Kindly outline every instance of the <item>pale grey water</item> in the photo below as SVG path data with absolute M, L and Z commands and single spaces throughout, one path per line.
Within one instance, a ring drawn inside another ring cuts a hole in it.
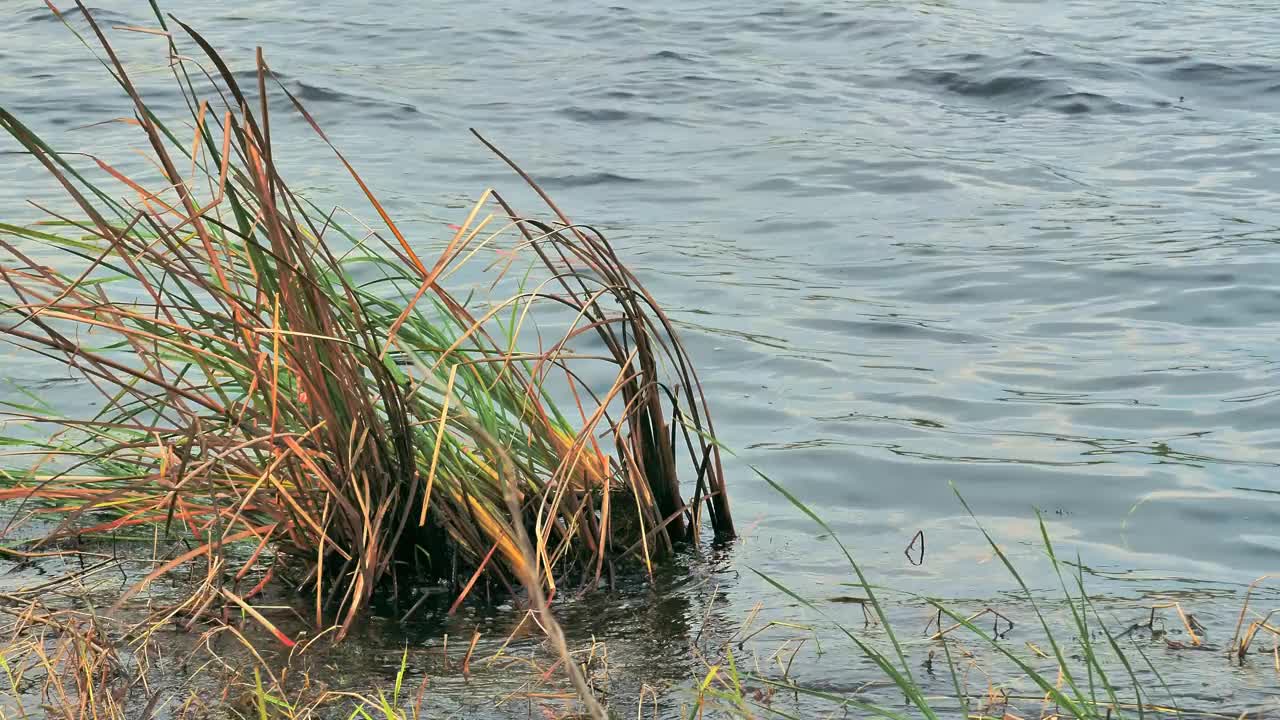
M 1060 550 L 1115 579 L 1094 578 L 1115 594 L 1231 591 L 1280 564 L 1280 496 L 1240 489 L 1280 491 L 1280 284 L 1280 16 L 1272 2 L 941 1 L 597 4 L 588 2 L 411 5 L 353 1 L 202 3 L 172 0 L 163 4 L 248 69 L 256 44 L 424 248 L 440 239 L 486 185 L 518 185 L 466 132 L 478 127 L 542 180 L 575 219 L 602 226 L 679 321 L 708 387 L 722 440 L 818 508 L 884 582 L 951 597 L 991 597 L 1012 587 L 953 495 L 952 482 L 1019 561 L 1036 565 L 1034 508 L 1043 508 Z M 95 132 L 68 130 L 126 112 L 102 70 L 37 1 L 1 0 L 0 102 L 66 150 L 97 144 Z M 769 595 L 744 569 L 753 566 L 817 595 L 848 594 L 831 545 L 737 462 L 731 491 L 745 539 L 728 560 L 730 615 Z M 345 199 L 352 192 L 322 145 L 289 144 L 295 182 Z M 0 207 L 14 210 L 29 191 L 29 161 L 6 154 L 0 164 Z M 99 2 L 108 25 L 154 25 L 144 2 Z M 929 539 L 925 566 L 909 567 L 901 552 L 917 529 Z M 49 368 L 12 365 L 3 373 L 29 383 L 49 381 Z

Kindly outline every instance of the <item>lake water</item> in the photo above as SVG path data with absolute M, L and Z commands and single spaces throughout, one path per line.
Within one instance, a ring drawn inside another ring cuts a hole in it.
M 167 2 L 165 6 L 248 69 L 256 44 L 423 248 L 435 246 L 484 187 L 516 188 L 519 183 L 466 132 L 474 126 L 521 162 L 576 220 L 601 226 L 677 320 L 702 373 L 723 442 L 741 452 L 729 469 L 736 518 L 744 537 L 703 579 L 721 588 L 724 617 L 742 616 L 755 600 L 778 601 L 746 568 L 754 567 L 817 597 L 848 594 L 833 545 L 743 466 L 756 464 L 824 515 L 879 581 L 955 598 L 992 598 L 1013 587 L 957 499 L 953 484 L 1036 584 L 1046 583 L 1034 513 L 1040 508 L 1062 554 L 1079 555 L 1108 593 L 1209 599 L 1280 565 L 1280 329 L 1280 16 L 1272 2 L 926 1 L 843 2 L 439 3 L 420 5 L 359 1 Z M 69 129 L 121 115 L 126 107 L 97 64 L 38 1 L 6 0 L 0 47 L 0 102 L 66 150 L 96 145 L 94 132 Z M 296 184 L 349 199 L 352 191 L 323 145 L 288 144 Z M 15 156 L 1 156 L 0 207 L 16 212 L 28 189 Z M 105 24 L 154 26 L 145 2 L 99 2 Z M 902 551 L 919 529 L 928 541 L 924 565 L 909 565 Z M 40 366 L 15 366 L 4 374 L 39 383 Z M 1227 638 L 1239 604 L 1219 611 Z M 164 57 L 152 37 L 132 43 Z M 706 609 L 689 601 L 686 622 Z

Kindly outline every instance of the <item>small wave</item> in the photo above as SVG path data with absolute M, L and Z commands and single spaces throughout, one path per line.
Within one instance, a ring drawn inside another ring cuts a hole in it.
M 421 114 L 417 107 L 407 103 L 376 98 L 347 92 L 315 85 L 300 81 L 288 82 L 294 95 L 301 101 L 320 104 L 329 103 L 361 107 L 369 107 L 384 111 L 392 110 L 396 114 Z
M 60 22 L 64 20 L 73 21 L 83 19 L 84 12 L 78 7 L 70 7 L 59 10 L 57 14 L 48 10 L 44 10 L 34 13 L 26 18 L 27 22 Z M 89 7 L 88 11 L 93 20 L 100 25 L 127 23 L 133 22 L 127 15 L 114 11 L 96 7 Z
M 59 23 L 65 20 L 72 22 L 83 22 L 84 13 L 78 8 L 60 8 L 56 15 L 49 10 L 42 10 L 27 16 L 27 23 Z M 103 8 L 89 8 L 88 13 L 99 26 L 113 26 L 113 24 L 133 24 L 137 21 L 127 15 Z
M 1135 111 L 1135 107 L 1100 94 L 1087 92 L 1076 92 L 1054 95 L 1039 101 L 1035 105 L 1066 114 L 1107 113 L 1123 113 Z
M 649 59 L 658 60 L 671 60 L 688 63 L 692 63 L 696 61 L 693 57 L 671 50 L 661 50 L 648 55 Z
M 1079 90 L 1062 80 L 1023 74 L 1003 74 L 979 80 L 970 74 L 953 71 L 913 70 L 903 78 L 908 81 L 939 88 L 957 95 L 991 101 L 1006 110 L 1023 109 L 1041 109 L 1066 114 L 1107 113 L 1125 113 L 1137 111 L 1138 107 L 1099 93 Z
M 1150 55 L 1152 56 L 1141 56 L 1134 58 L 1134 62 L 1141 65 L 1165 65 L 1180 62 L 1187 59 L 1183 56 Z
M 1177 92 L 1188 97 L 1204 95 L 1241 100 L 1251 100 L 1262 94 L 1272 94 L 1280 88 L 1275 79 L 1280 73 L 1280 65 L 1272 65 L 1253 63 L 1227 64 L 1196 59 L 1189 56 L 1153 55 L 1134 58 L 1135 64 L 1158 68 L 1157 74 L 1163 79 L 1186 88 Z
M 837 223 L 826 220 L 803 220 L 780 219 L 776 220 L 761 220 L 743 229 L 743 233 L 748 234 L 779 235 L 778 234 L 815 232 L 829 230 L 836 227 Z
M 231 73 L 232 77 L 243 87 L 257 82 L 258 75 L 257 70 L 249 70 L 236 70 Z M 291 79 L 289 75 L 280 71 L 271 68 L 268 75 L 268 80 L 274 78 L 283 82 Z
M 596 109 L 577 106 L 571 106 L 561 109 L 556 113 L 573 121 L 591 124 L 600 123 L 617 123 L 662 121 L 658 116 L 610 108 L 602 108 Z
M 730 78 L 724 78 L 706 74 L 686 74 L 679 77 L 679 81 L 688 83 L 709 84 L 713 83 L 726 84 L 730 84 L 735 81 Z
M 1174 63 L 1173 67 L 1168 73 L 1169 78 L 1177 81 L 1207 84 L 1229 82 L 1234 82 L 1251 77 L 1275 77 L 1276 68 L 1259 65 L 1247 65 L 1233 66 L 1212 62 L 1183 60 Z
M 895 176 L 883 177 L 871 181 L 859 188 L 871 192 L 881 194 L 907 194 L 937 192 L 953 189 L 955 185 L 943 179 L 916 174 L 906 174 Z
M 575 174 L 540 178 L 540 184 L 548 187 L 559 188 L 573 188 L 609 184 L 634 184 L 645 183 L 644 179 L 606 172 Z
M 793 191 L 797 190 L 800 186 L 795 180 L 784 177 L 774 177 L 754 182 L 749 184 L 742 188 L 743 191 L 751 192 L 754 191 L 767 191 L 778 192 Z
M 299 99 L 317 102 L 343 102 L 356 101 L 365 99 L 339 91 L 299 81 L 291 84 L 294 86 L 294 93 Z
M 1043 78 L 1021 75 L 1003 75 L 984 80 L 975 79 L 968 75 L 953 71 L 923 70 L 912 70 L 904 77 L 906 81 L 940 87 L 948 91 L 962 96 L 986 98 L 1007 98 L 1031 100 L 1062 90 L 1062 83 Z
M 796 15 L 796 9 L 789 7 L 777 7 L 758 11 L 752 16 L 771 19 L 784 18 Z
M 990 338 L 971 333 L 933 327 L 922 321 L 913 321 L 906 319 L 873 318 L 868 320 L 852 320 L 837 318 L 798 318 L 792 322 L 796 327 L 831 334 L 863 338 L 876 338 L 888 341 L 899 340 L 916 340 L 952 344 L 984 344 L 992 342 Z

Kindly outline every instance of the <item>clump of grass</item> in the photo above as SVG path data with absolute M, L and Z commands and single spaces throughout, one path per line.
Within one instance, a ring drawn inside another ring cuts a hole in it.
M 480 580 L 512 590 L 529 578 L 550 595 L 562 584 L 598 584 L 623 560 L 650 565 L 703 534 L 704 518 L 719 537 L 733 534 L 720 457 L 698 379 L 670 321 L 598 230 L 575 224 L 503 154 L 552 211 L 549 221 L 524 218 L 499 193 L 487 191 L 435 258 L 424 258 L 340 151 L 335 155 L 381 220 L 380 228 L 359 235 L 291 189 L 276 160 L 268 96 L 283 97 L 326 144 L 319 124 L 274 76 L 259 51 L 250 89 L 198 32 L 157 10 L 154 29 L 191 116 L 181 124 L 161 118 L 148 103 L 91 12 L 77 2 L 104 65 L 129 99 L 151 168 L 130 174 L 97 157 L 90 173 L 0 107 L 0 125 L 65 191 L 77 209 L 30 225 L 0 224 L 0 336 L 33 359 L 45 358 L 80 376 L 101 405 L 65 413 L 37 402 L 8 407 L 8 420 L 45 428 L 47 440 L 8 439 L 39 460 L 1 475 L 0 499 L 16 510 L 5 534 L 30 517 L 53 518 L 37 544 L 138 529 L 185 535 L 189 544 L 124 592 L 121 603 L 178 566 L 203 561 L 208 581 L 181 603 L 180 611 L 193 616 L 228 605 L 274 629 L 250 603 L 274 578 L 287 578 L 306 593 L 320 628 L 335 619 L 343 635 L 378 591 L 423 581 L 451 579 L 464 597 Z M 542 267 L 505 299 L 482 304 L 454 296 L 443 284 L 464 266 L 479 262 L 502 244 Z M 538 318 L 570 317 L 548 342 L 537 329 L 537 351 L 523 350 Z M 613 382 L 591 387 L 580 381 L 584 366 L 612 368 Z M 575 355 L 570 343 L 594 335 L 604 352 Z M 179 38 L 195 43 L 192 53 L 179 52 Z M 9 542 L 10 555 L 32 551 Z

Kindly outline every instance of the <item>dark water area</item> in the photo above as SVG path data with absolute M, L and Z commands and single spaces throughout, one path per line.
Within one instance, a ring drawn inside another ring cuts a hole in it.
M 799 611 L 748 570 L 758 569 L 815 598 L 847 595 L 849 577 L 834 545 L 745 467 L 754 463 L 824 515 L 879 583 L 983 605 L 1015 588 L 955 496 L 958 489 L 1038 590 L 1055 587 L 1040 547 L 1034 511 L 1041 510 L 1062 556 L 1080 556 L 1097 591 L 1116 600 L 1184 598 L 1228 638 L 1245 584 L 1280 565 L 1280 283 L 1280 16 L 1273 2 L 905 1 L 826 3 L 436 3 L 430 7 L 357 1 L 202 3 L 170 0 L 163 4 L 249 71 L 256 44 L 422 248 L 438 247 L 483 188 L 519 185 L 466 131 L 477 127 L 529 169 L 576 219 L 603 228 L 678 322 L 706 383 L 721 440 L 741 456 L 730 464 L 734 510 L 744 538 L 697 575 L 679 608 L 645 626 L 621 622 L 618 636 L 661 637 L 662 626 L 744 616 L 758 599 L 782 616 Z M 95 61 L 38 2 L 9 0 L 0 42 L 0 102 L 64 149 L 98 148 L 98 134 L 72 128 L 120 116 L 126 107 Z M 355 200 L 332 156 L 295 121 L 279 121 L 306 141 L 280 140 L 296 184 L 331 202 Z M 29 160 L 0 154 L 0 207 L 18 212 L 31 190 Z M 51 370 L 0 355 L 6 377 L 73 396 Z M 145 2 L 102 2 L 98 18 L 108 25 L 154 25 Z M 622 643 L 638 668 L 669 664 L 667 650 Z M 160 41 L 142 36 L 126 43 L 151 59 L 150 74 L 163 81 Z M 912 566 L 902 552 L 918 530 L 928 539 L 924 565 Z M 1211 702 L 1218 678 L 1186 680 Z M 860 623 L 858 607 L 831 606 L 832 614 Z M 838 664 L 853 684 L 857 662 Z

